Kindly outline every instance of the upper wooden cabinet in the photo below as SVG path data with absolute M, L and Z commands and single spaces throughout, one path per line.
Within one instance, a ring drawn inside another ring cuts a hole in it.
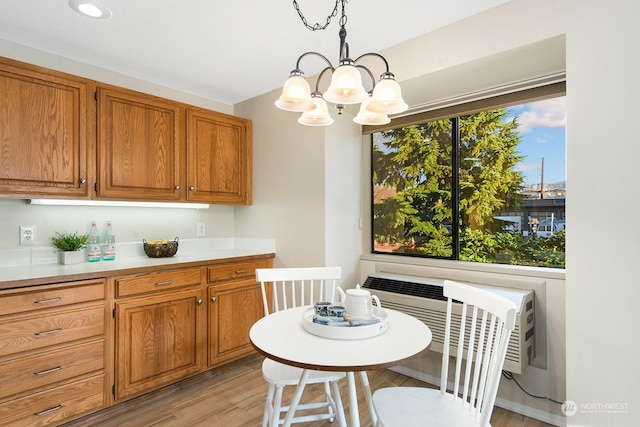
M 251 121 L 236 117 L 191 107 L 187 111 L 187 159 L 188 183 L 187 200 L 210 203 L 250 204 L 252 196 L 251 192 L 252 174 L 252 126 Z
M 252 124 L 249 120 L 106 84 L 7 59 L 0 58 L 0 197 L 13 198 L 49 197 L 79 199 L 214 203 L 223 204 L 250 204 L 252 200 Z
M 102 199 L 154 200 L 171 201 L 180 201 L 184 182 L 184 106 L 164 99 L 126 90 L 119 90 L 98 86 L 97 91 L 97 123 L 98 169 L 97 196 Z
M 81 78 L 5 59 L 0 57 L 0 196 L 17 198 L 46 197 L 58 197 L 89 198 L 89 184 L 94 180 L 92 156 L 92 145 L 88 144 L 88 118 L 91 111 L 92 82 Z
M 116 199 L 175 201 L 206 203 L 251 204 L 251 148 L 252 128 L 249 120 L 173 102 L 168 100 L 127 90 L 103 87 L 99 85 L 97 89 L 98 97 L 98 175 L 97 198 Z

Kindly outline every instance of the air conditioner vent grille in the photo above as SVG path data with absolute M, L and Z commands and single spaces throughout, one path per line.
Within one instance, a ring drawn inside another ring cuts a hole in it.
M 417 283 L 380 277 L 370 276 L 364 282 L 363 287 L 373 290 L 377 290 L 400 294 L 432 299 L 442 301 L 446 301 L 446 297 L 443 294 L 443 287 L 439 285 L 424 283 Z
M 443 286 L 439 279 L 408 276 L 402 276 L 398 274 L 374 273 L 366 278 L 362 287 L 366 288 L 379 297 L 382 307 L 400 311 L 415 317 L 429 326 L 433 336 L 432 340 L 431 351 L 442 352 L 444 340 L 447 305 L 446 299 L 443 294 Z M 516 295 L 517 304 L 516 325 L 509 342 L 505 363 L 503 369 L 518 374 L 531 363 L 531 359 L 535 356 L 535 313 L 534 294 L 533 290 L 509 288 L 508 293 Z M 461 305 L 455 304 L 454 308 L 452 340 L 457 340 L 456 331 L 459 327 Z M 505 288 L 483 285 L 484 289 L 504 294 Z M 467 320 L 469 330 L 471 320 L 470 316 Z

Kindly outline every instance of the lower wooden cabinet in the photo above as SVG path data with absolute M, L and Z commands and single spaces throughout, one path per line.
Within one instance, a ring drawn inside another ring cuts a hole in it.
M 0 425 L 7 426 L 27 426 L 31 427 L 57 425 L 67 419 L 72 418 L 84 413 L 99 409 L 103 406 L 104 386 L 104 375 L 102 374 L 72 382 L 0 404 Z
M 124 301 L 116 303 L 116 373 L 115 396 L 116 400 L 139 394 L 179 380 L 202 371 L 205 367 L 206 317 L 201 288 L 169 292 Z
M 207 268 L 207 280 L 211 285 L 208 289 L 209 318 L 208 351 L 208 366 L 212 367 L 249 354 L 254 351 L 249 339 L 249 331 L 252 325 L 264 315 L 261 288 L 255 279 L 255 268 L 268 268 L 272 266 L 272 259 L 239 262 L 215 265 Z
M 252 325 L 263 316 L 262 300 L 260 284 L 243 282 L 209 287 L 209 339 L 208 366 L 212 367 L 246 355 L 253 351 L 249 338 L 249 331 Z
M 272 257 L 258 257 L 143 273 L 0 291 L 0 426 L 55 426 L 181 380 L 253 353 L 248 334 L 251 326 L 264 315 L 260 284 L 255 281 L 255 269 L 272 267 Z
M 105 404 L 105 359 L 106 325 L 105 280 L 101 279 L 78 281 L 0 291 L 0 426 L 49 426 L 58 425 L 68 420 L 102 408 Z

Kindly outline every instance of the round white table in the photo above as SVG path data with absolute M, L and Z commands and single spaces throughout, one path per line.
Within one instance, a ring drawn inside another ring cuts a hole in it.
M 359 418 L 354 373 L 360 370 L 367 403 L 375 424 L 376 418 L 371 399 L 371 392 L 366 374 L 367 370 L 381 369 L 400 364 L 428 349 L 432 339 L 431 331 L 423 322 L 411 316 L 395 310 L 384 309 L 388 315 L 388 328 L 384 333 L 370 338 L 354 340 L 330 339 L 314 335 L 306 331 L 302 325 L 303 313 L 310 308 L 306 306 L 275 312 L 261 319 L 253 325 L 250 331 L 250 340 L 255 349 L 266 357 L 288 365 L 304 368 L 284 423 L 285 427 L 289 426 L 299 401 L 308 376 L 308 370 L 317 370 L 346 372 L 349 389 L 351 427 L 359 427 Z

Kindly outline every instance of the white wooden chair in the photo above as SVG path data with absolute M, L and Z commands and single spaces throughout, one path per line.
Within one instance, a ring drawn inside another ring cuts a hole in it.
M 444 294 L 448 299 L 444 347 L 443 351 L 440 389 L 412 387 L 393 387 L 380 389 L 374 393 L 373 402 L 378 418 L 377 427 L 446 426 L 464 427 L 469 426 L 488 426 L 492 412 L 510 337 L 515 325 L 516 305 L 505 298 L 476 287 L 450 281 L 444 281 Z M 452 392 L 447 391 L 450 344 L 455 352 L 455 372 Z M 463 304 L 451 302 L 458 300 Z
M 281 310 L 306 305 L 312 305 L 316 301 L 335 301 L 337 283 L 341 276 L 341 267 L 312 267 L 310 268 L 284 268 L 256 269 L 256 278 L 261 284 L 265 315 Z M 303 369 L 283 364 L 266 358 L 262 366 L 263 377 L 269 384 L 262 425 L 276 427 L 285 420 L 280 414 L 288 412 L 289 406 L 282 406 L 282 395 L 284 386 L 297 386 Z M 346 376 L 344 372 L 336 372 L 312 371 L 306 384 L 324 383 L 325 400 L 321 402 L 299 403 L 296 412 L 303 410 L 312 410 L 311 414 L 294 417 L 293 423 L 296 423 L 338 418 L 341 426 L 346 427 L 346 420 L 337 382 Z M 271 283 L 271 292 L 268 292 L 267 283 Z M 323 413 L 318 413 L 318 409 L 324 409 Z

